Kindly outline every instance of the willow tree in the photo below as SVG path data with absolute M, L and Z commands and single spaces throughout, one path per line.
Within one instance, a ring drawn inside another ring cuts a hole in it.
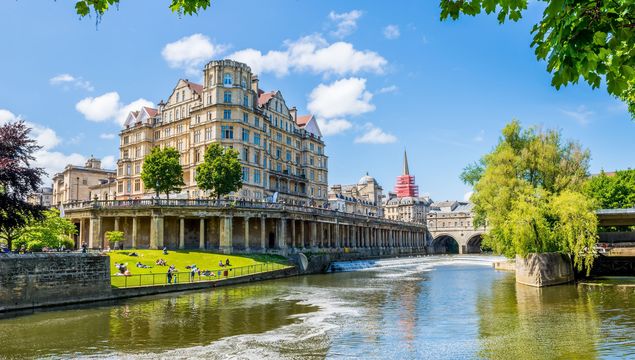
M 484 244 L 498 253 L 511 257 L 518 255 L 525 256 L 531 253 L 556 252 L 572 254 L 576 269 L 590 271 L 593 261 L 592 249 L 597 240 L 597 222 L 592 201 L 582 191 L 587 177 L 590 154 L 575 142 L 562 140 L 560 132 L 553 130 L 543 131 L 537 128 L 522 129 L 519 122 L 513 121 L 504 127 L 499 142 L 492 152 L 484 156 L 480 162 L 465 168 L 462 178 L 475 187 L 471 198 L 475 213 L 475 226 L 486 225 L 489 231 L 484 237 Z

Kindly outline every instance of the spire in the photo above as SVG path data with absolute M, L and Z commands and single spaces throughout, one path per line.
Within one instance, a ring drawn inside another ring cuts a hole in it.
M 409 175 L 409 170 L 407 156 L 405 148 L 404 151 L 404 155 L 403 170 L 403 174 L 401 175 Z

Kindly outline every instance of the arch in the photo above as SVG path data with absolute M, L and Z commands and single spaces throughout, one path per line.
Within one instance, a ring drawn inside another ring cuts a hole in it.
M 459 242 L 452 236 L 448 234 L 441 234 L 436 237 L 432 242 L 433 253 L 438 254 L 459 254 Z
M 466 244 L 466 252 L 474 254 L 474 253 L 478 254 L 483 252 L 482 245 L 482 233 L 476 233 L 478 234 L 473 234 L 468 240 Z

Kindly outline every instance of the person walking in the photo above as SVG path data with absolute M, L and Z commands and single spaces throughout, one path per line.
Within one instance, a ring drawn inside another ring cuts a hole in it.
M 170 284 L 171 284 L 172 280 L 172 275 L 173 277 L 172 270 L 172 266 L 170 266 L 167 271 L 167 283 Z

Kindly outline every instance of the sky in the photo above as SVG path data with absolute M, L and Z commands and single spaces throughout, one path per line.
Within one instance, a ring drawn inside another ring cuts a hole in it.
M 403 151 L 407 149 L 411 174 L 416 176 L 421 195 L 428 194 L 433 200 L 464 199 L 471 189 L 459 180 L 460 171 L 496 146 L 502 126 L 516 118 L 524 125 L 560 129 L 565 138 L 578 141 L 591 152 L 591 173 L 635 167 L 634 124 L 624 105 L 607 94 L 604 87 L 594 90 L 582 83 L 557 90 L 551 86 L 545 63 L 537 61 L 531 47 L 531 26 L 541 18 L 542 4 L 532 1 L 521 22 L 499 25 L 494 16 L 464 17 L 457 21 L 440 21 L 439 1 L 348 1 L 267 1 L 218 0 L 197 16 L 179 16 L 168 11 L 169 0 L 121 0 L 120 7 L 105 14 L 98 25 L 94 17 L 81 19 L 75 14 L 72 0 L 0 1 L 0 123 L 22 118 L 33 127 L 33 135 L 43 147 L 36 155 L 37 165 L 45 168 L 50 176 L 70 163 L 81 165 L 91 155 L 102 159 L 104 165 L 114 169 L 118 155 L 118 134 L 126 112 L 167 99 L 180 77 L 199 82 L 204 64 L 213 59 L 229 58 L 245 62 L 259 75 L 262 90 L 280 90 L 289 106 L 296 106 L 301 114 L 313 112 L 322 127 L 329 159 L 329 184 L 353 184 L 367 172 L 378 180 L 385 192 L 393 190 L 396 176 L 401 174 Z

